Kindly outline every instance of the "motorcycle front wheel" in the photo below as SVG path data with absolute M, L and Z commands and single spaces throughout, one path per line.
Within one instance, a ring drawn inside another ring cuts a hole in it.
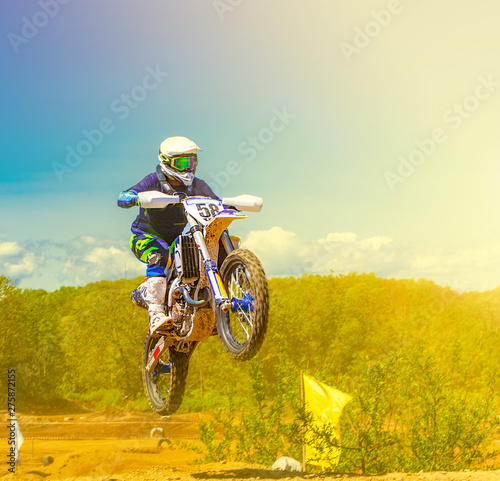
M 171 347 L 167 348 L 160 358 L 153 372 L 149 373 L 145 368 L 149 357 L 149 353 L 155 350 L 157 344 L 160 338 L 153 338 L 148 334 L 145 340 L 143 355 L 143 360 L 142 375 L 144 388 L 149 404 L 154 411 L 161 415 L 169 415 L 174 413 L 181 405 L 185 389 L 188 372 L 189 363 L 189 359 L 196 344 L 194 343 L 189 353 L 177 352 Z
M 238 360 L 247 360 L 255 356 L 262 344 L 267 330 L 269 305 L 269 300 L 266 276 L 258 258 L 251 251 L 244 249 L 236 249 L 225 258 L 220 270 L 222 280 L 226 289 L 229 300 L 233 302 L 233 308 L 226 312 L 216 308 L 218 334 L 225 348 L 231 357 Z

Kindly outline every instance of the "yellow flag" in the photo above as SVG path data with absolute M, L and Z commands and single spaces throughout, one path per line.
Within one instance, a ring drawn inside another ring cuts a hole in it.
M 335 428 L 335 435 L 340 445 L 340 418 L 343 408 L 351 401 L 352 397 L 326 385 L 304 374 L 303 375 L 304 397 L 306 410 L 310 411 L 314 417 L 314 425 L 319 427 L 326 422 L 332 423 Z M 340 459 L 341 449 L 333 447 L 320 454 L 316 450 L 311 444 L 312 434 L 309 430 L 305 442 L 305 462 L 311 461 L 311 464 L 319 465 L 322 469 L 326 469 L 328 465 L 337 465 Z

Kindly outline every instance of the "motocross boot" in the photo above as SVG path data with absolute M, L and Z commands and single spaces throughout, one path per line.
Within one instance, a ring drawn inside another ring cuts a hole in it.
M 148 311 L 150 323 L 150 335 L 155 336 L 158 329 L 163 328 L 170 329 L 173 325 L 173 318 L 165 314 L 166 305 L 165 304 L 167 285 L 167 279 L 164 277 L 149 277 L 141 286 L 141 293 L 148 306 Z

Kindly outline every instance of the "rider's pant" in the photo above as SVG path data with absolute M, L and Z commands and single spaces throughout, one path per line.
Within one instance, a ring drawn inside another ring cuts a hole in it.
M 172 263 L 173 251 L 173 242 L 171 246 L 164 239 L 148 234 L 144 234 L 134 233 L 130 240 L 130 246 L 135 256 L 142 262 L 147 263 L 146 276 L 151 277 L 165 277 Z

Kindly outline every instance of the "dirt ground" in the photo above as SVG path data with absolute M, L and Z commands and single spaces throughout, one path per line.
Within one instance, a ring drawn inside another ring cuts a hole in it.
M 7 440 L 0 441 L 0 481 L 15 480 L 39 481 L 44 480 L 113 481 L 132 480 L 151 481 L 244 479 L 249 480 L 285 479 L 289 480 L 318 479 L 331 479 L 314 475 L 276 472 L 261 466 L 238 463 L 215 463 L 200 465 L 192 464 L 201 455 L 185 447 L 184 443 L 201 444 L 197 439 L 199 421 L 210 418 L 210 413 L 199 413 L 162 417 L 152 414 L 125 413 L 109 411 L 103 412 L 78 412 L 74 414 L 18 414 L 18 419 L 25 441 L 20 450 L 21 466 L 16 465 L 16 474 L 8 473 Z M 392 474 L 383 476 L 369 477 L 375 481 L 500 481 L 500 471 L 472 472 L 447 473 Z M 163 434 L 150 438 L 151 430 L 156 427 L 163 428 Z M 50 455 L 55 461 L 47 466 L 43 466 L 43 459 Z M 338 476 L 354 481 L 367 478 Z M 5 439 L 7 431 L 2 429 L 0 437 Z M 161 438 L 168 439 L 159 445 Z

